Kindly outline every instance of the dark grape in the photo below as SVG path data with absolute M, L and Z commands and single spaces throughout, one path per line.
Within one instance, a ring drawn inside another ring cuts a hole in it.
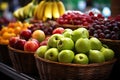
M 99 36 L 99 38 L 103 38 L 101 39 L 105 38 L 105 34 L 104 33 L 100 33 Z

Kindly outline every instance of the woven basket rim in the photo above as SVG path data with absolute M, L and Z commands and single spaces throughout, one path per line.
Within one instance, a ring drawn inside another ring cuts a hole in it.
M 78 25 L 66 24 L 59 24 L 58 22 L 57 26 L 62 26 L 71 28 L 75 27 L 73 28 L 78 28 L 82 26 L 83 27 L 87 27 L 82 25 Z
M 30 54 L 28 53 L 33 54 L 34 54 L 34 52 L 30 52 L 17 49 L 13 48 L 9 45 L 8 44 L 8 49 L 13 50 L 15 52 L 23 53 Z
M 99 38 L 99 40 L 110 42 L 113 42 L 120 43 L 120 40 L 116 40 L 106 39 Z
M 41 62 L 45 62 L 51 64 L 56 64 L 65 66 L 78 67 L 97 67 L 98 66 L 99 67 L 105 65 L 107 65 L 115 63 L 117 59 L 115 58 L 109 61 L 106 61 L 102 63 L 97 63 L 85 64 L 81 64 L 67 63 L 62 63 L 48 60 L 45 59 L 40 57 L 36 54 L 34 54 L 34 57 L 37 59 L 43 61 Z
M 1 45 L 7 46 L 9 44 L 0 44 Z

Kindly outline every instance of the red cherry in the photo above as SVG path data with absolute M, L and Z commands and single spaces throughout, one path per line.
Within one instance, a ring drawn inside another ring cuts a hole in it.
M 90 17 L 91 16 L 94 16 L 94 13 L 93 12 L 89 12 Z

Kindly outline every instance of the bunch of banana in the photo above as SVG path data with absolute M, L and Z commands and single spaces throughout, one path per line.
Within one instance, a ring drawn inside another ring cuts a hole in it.
M 35 8 L 34 17 L 35 19 L 45 21 L 49 19 L 51 20 L 55 20 L 65 13 L 65 7 L 62 1 L 58 0 L 42 0 L 38 5 L 36 9 Z
M 17 18 L 18 20 L 22 20 L 33 17 L 35 8 L 37 7 L 37 1 L 35 0 L 33 0 L 25 6 L 23 7 L 18 8 L 18 9 L 13 12 L 13 16 Z

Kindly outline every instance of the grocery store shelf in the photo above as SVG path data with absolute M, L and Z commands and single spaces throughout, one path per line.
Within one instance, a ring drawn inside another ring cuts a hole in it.
M 0 62 L 0 72 L 1 72 L 14 79 L 15 80 L 37 80 L 25 74 L 17 72 L 17 71 L 3 63 Z

